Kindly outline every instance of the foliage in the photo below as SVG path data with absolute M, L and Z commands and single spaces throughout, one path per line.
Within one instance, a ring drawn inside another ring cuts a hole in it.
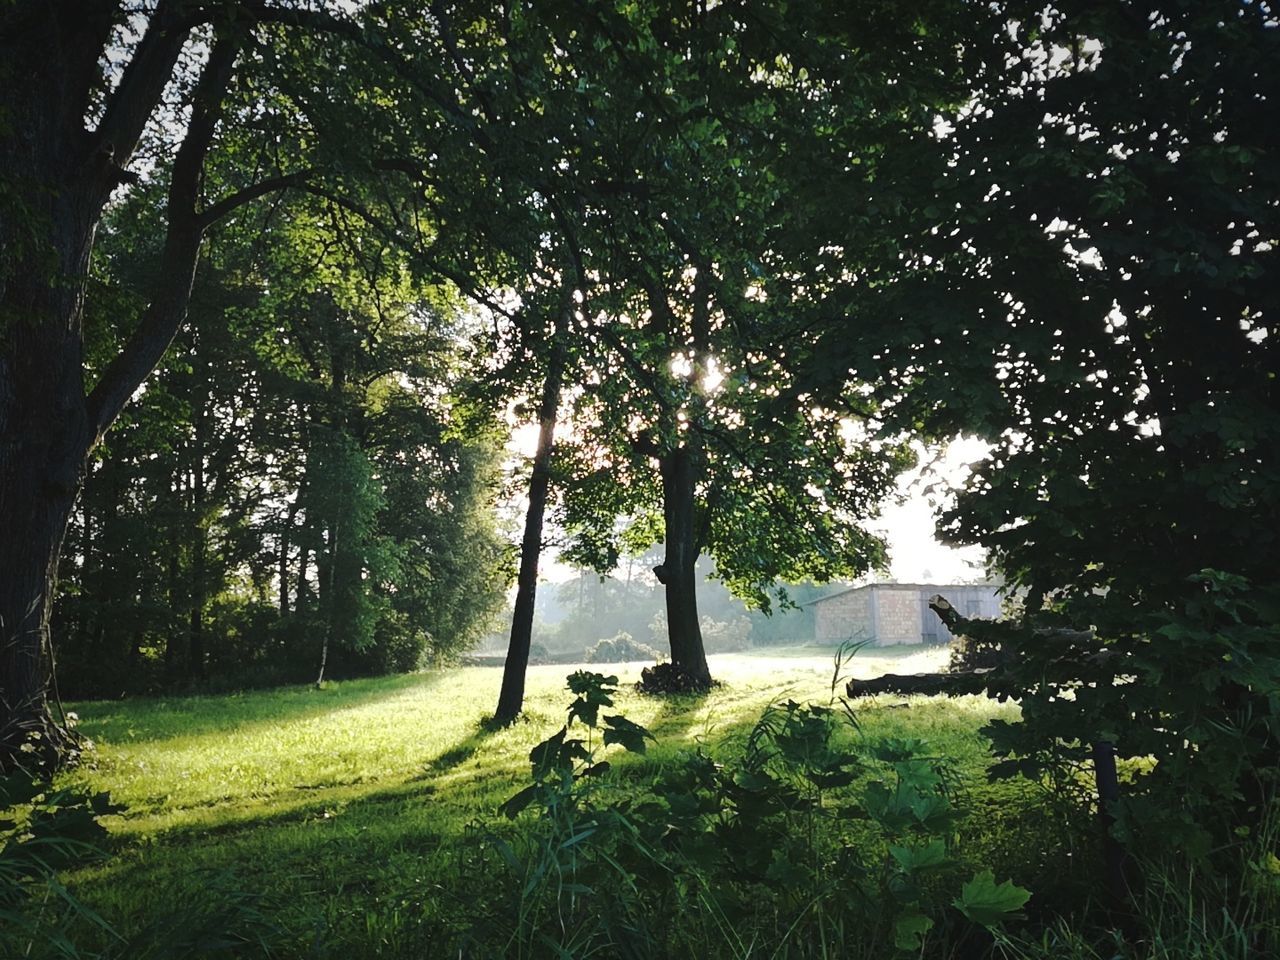
M 649 732 L 616 716 L 599 717 L 599 707 L 611 705 L 615 678 L 579 673 L 570 678 L 570 724 L 531 751 L 533 782 L 503 804 L 502 812 L 512 818 L 531 805 L 541 814 L 514 845 L 495 837 L 489 840 L 510 870 L 508 923 L 481 948 L 519 957 L 549 949 L 565 956 L 626 949 L 632 955 L 669 956 L 695 947 L 708 951 L 708 932 L 735 953 L 761 938 L 775 951 L 806 957 L 831 948 L 879 957 L 887 949 L 919 954 L 936 922 L 946 919 L 939 895 L 961 866 L 948 850 L 958 811 L 951 803 L 946 765 L 924 754 L 922 741 L 897 739 L 852 743 L 840 736 L 841 714 L 832 707 L 790 701 L 769 707 L 751 729 L 742 752 L 717 763 L 700 750 L 660 773 L 646 798 L 610 792 L 608 761 L 598 760 L 589 734 L 602 730 L 602 746 L 614 741 L 642 752 Z M 962 886 L 953 905 L 973 922 L 992 927 L 1016 913 L 1029 897 L 1026 891 L 983 870 Z M 574 719 L 588 728 L 587 741 L 567 736 Z M 496 918 L 487 914 L 478 929 L 486 930 Z
M 275 205 L 269 219 L 276 242 L 264 249 L 249 242 L 266 221 L 247 216 L 213 242 L 197 278 L 190 324 L 140 397 L 124 415 L 94 463 L 69 533 L 54 626 L 65 692 L 115 696 L 199 683 L 220 687 L 313 677 L 325 636 L 334 640 L 330 665 L 338 675 L 416 669 L 428 657 L 449 657 L 474 643 L 500 604 L 508 566 L 493 514 L 499 441 L 490 418 L 460 407 L 445 393 L 459 373 L 458 318 L 454 305 L 427 284 L 407 282 L 392 260 L 383 272 L 363 275 L 349 246 L 326 237 L 321 209 L 302 201 Z M 94 279 L 103 292 L 88 311 L 94 366 L 111 351 L 139 308 L 149 224 L 156 215 L 141 196 L 107 218 Z
M 88 793 L 68 787 L 51 787 L 45 779 L 18 769 L 0 778 L 0 951 L 6 956 L 29 956 L 33 945 L 49 945 L 59 956 L 78 957 L 76 947 L 66 936 L 66 927 L 74 920 L 85 920 L 111 933 L 103 921 L 68 892 L 58 877 L 59 872 L 105 859 L 104 842 L 108 835 L 98 818 L 121 809 L 111 803 L 106 793 Z
M 988 730 L 997 754 L 1006 758 L 994 768 L 996 773 L 1053 774 L 1066 788 L 1086 771 L 1092 742 L 1110 740 L 1127 762 L 1115 830 L 1132 847 L 1148 836 L 1177 837 L 1179 851 L 1196 858 L 1208 854 L 1212 844 L 1228 841 L 1235 826 L 1257 824 L 1277 786 L 1275 752 L 1280 736 L 1280 707 L 1273 692 L 1280 688 L 1280 668 L 1274 655 L 1280 594 L 1275 588 L 1258 587 L 1237 576 L 1207 569 L 1190 579 L 1192 590 L 1181 610 L 1152 612 L 1141 636 L 1103 641 L 1091 634 L 1040 632 L 1029 653 L 1018 625 L 972 624 L 974 634 L 1000 640 L 1015 652 L 993 677 L 993 694 L 1021 697 L 1022 723 L 995 722 Z
M 660 660 L 662 656 L 660 652 L 649 646 L 634 640 L 630 633 L 620 632 L 612 637 L 602 639 L 593 646 L 587 648 L 585 655 L 585 663 L 613 663 L 642 660 Z
M 700 624 L 705 648 L 708 653 L 717 653 L 741 651 L 749 647 L 752 621 L 746 616 L 738 616 L 721 622 L 705 614 L 700 617 Z
M 1267 124 L 1277 77 L 1266 69 L 1280 42 L 1268 13 L 1254 5 L 1157 3 L 1138 18 L 1128 6 L 1000 4 L 986 53 L 989 64 L 1021 63 L 1022 82 L 1009 85 L 1005 65 L 985 75 L 974 95 L 983 106 L 954 120 L 955 172 L 939 184 L 939 215 L 921 247 L 937 265 L 937 287 L 988 359 L 986 369 L 921 383 L 932 413 L 903 395 L 902 412 L 942 418 L 964 406 L 992 447 L 943 521 L 951 539 L 986 545 L 1011 585 L 1025 592 L 1025 612 L 1016 630 L 985 629 L 1014 656 L 1000 694 L 1022 699 L 1024 723 L 994 730 L 1004 772 L 1046 770 L 1064 785 L 1078 779 L 1091 741 L 1108 740 L 1127 761 L 1118 831 L 1138 849 L 1150 839 L 1201 854 L 1230 840 L 1232 827 L 1254 823 L 1280 763 L 1275 654 L 1277 465 L 1276 338 L 1266 319 L 1275 313 L 1276 168 Z
M 1090 742 L 1112 741 L 1126 762 L 1119 831 L 1139 849 L 1149 840 L 1205 852 L 1228 841 L 1233 826 L 1251 824 L 1280 759 L 1276 727 L 1275 605 L 1280 421 L 1276 384 L 1278 173 L 1271 119 L 1277 91 L 1275 14 L 1266 4 L 1157 2 L 1149 5 L 1011 2 L 972 7 L 961 59 L 969 93 L 938 115 L 933 142 L 946 157 L 944 166 L 902 170 L 877 187 L 903 190 L 902 268 L 870 309 L 897 319 L 852 335 L 845 315 L 825 325 L 808 382 L 821 396 L 843 393 L 852 407 L 871 400 L 883 436 L 976 434 L 991 445 L 941 519 L 948 540 L 986 546 L 996 568 L 1026 600 L 1017 628 L 967 627 L 976 642 L 1000 643 L 1015 661 L 997 692 L 1023 702 L 1023 723 L 994 730 L 1004 772 L 1048 773 L 1062 787 L 1086 784 Z M 848 396 L 850 379 L 872 385 Z
M 1159 850 L 1140 856 L 1140 870 L 1146 880 L 1135 893 L 1135 908 L 1131 931 L 1101 928 L 1084 920 L 1062 918 L 1036 936 L 1003 934 L 996 936 L 1003 954 L 1013 960 L 1046 960 L 1051 957 L 1078 960 L 1174 960 L 1197 957 L 1206 960 L 1241 960 L 1274 955 L 1280 948 L 1280 861 L 1277 857 L 1276 814 L 1273 806 L 1253 831 L 1229 844 L 1218 860 L 1231 866 L 1227 872 L 1215 873 L 1181 860 L 1173 850 Z

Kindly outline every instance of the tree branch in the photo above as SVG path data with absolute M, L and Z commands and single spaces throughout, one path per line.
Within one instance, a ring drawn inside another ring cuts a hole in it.
M 315 170 L 308 169 L 290 174 L 267 178 L 226 197 L 202 210 L 197 217 L 200 229 L 204 230 L 240 207 L 271 192 L 303 186 L 316 174 Z
M 125 68 L 119 84 L 109 97 L 102 120 L 90 134 L 93 151 L 107 154 L 117 169 L 123 168 L 131 156 L 174 71 L 179 56 L 194 22 L 183 18 L 180 0 L 160 0 L 132 57 Z M 108 193 L 115 185 L 114 181 L 104 185 Z
M 362 204 L 307 181 L 298 185 L 312 195 L 326 200 L 353 214 L 381 234 L 385 240 L 406 252 L 429 269 L 454 283 L 464 294 L 496 313 L 518 323 L 519 318 L 517 313 L 503 306 L 482 290 L 463 272 L 431 257 L 423 251 L 421 246 L 406 238 L 388 226 Z
M 206 156 L 211 145 L 240 44 L 239 36 L 217 36 L 195 89 L 191 119 L 174 161 L 168 203 L 168 224 L 161 263 L 159 287 L 121 353 L 116 356 L 86 400 L 92 435 L 90 449 L 97 444 L 130 398 L 160 360 L 186 316 L 204 229 L 195 210 Z

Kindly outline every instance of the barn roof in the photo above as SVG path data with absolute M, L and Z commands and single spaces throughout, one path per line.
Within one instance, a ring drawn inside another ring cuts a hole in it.
M 979 589 L 998 590 L 1003 584 L 989 582 L 958 584 L 915 583 L 888 582 L 876 582 L 872 583 L 850 586 L 827 595 L 802 602 L 800 607 L 815 605 L 858 591 L 876 588 L 911 589 L 945 594 L 946 591 L 955 591 L 979 588 Z

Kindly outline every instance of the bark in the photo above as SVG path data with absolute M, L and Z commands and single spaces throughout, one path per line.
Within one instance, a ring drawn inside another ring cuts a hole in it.
M 672 664 L 699 685 L 711 685 L 711 678 L 700 629 L 696 592 L 696 562 L 700 551 L 696 497 L 697 451 L 686 444 L 666 453 L 660 461 L 663 489 L 665 554 L 663 563 L 653 571 L 664 587 Z
M 0 19 L 0 112 L 5 124 L 0 144 L 0 179 L 7 209 L 0 221 L 0 532 L 0 770 L 28 762 L 32 752 L 51 765 L 66 757 L 71 738 L 51 716 L 48 699 L 52 657 L 49 624 L 60 555 L 70 513 L 83 482 L 89 452 L 166 349 L 185 314 L 201 238 L 195 206 L 203 164 L 235 55 L 235 45 L 216 42 L 197 86 L 190 125 L 174 161 L 161 280 L 139 326 L 88 397 L 84 390 L 82 306 L 95 229 L 106 201 L 172 71 L 186 34 L 174 20 L 174 4 L 162 0 L 134 59 L 109 103 L 102 126 L 91 133 L 82 128 L 99 58 L 110 31 L 112 4 L 85 2 L 74 6 L 23 1 L 6 9 Z
M 336 586 L 336 576 L 338 564 L 339 536 L 339 520 L 335 517 L 334 524 L 329 537 L 329 552 L 328 585 L 321 603 L 327 603 L 328 609 L 317 678 L 314 685 L 316 689 L 320 689 L 323 683 L 330 645 L 334 631 L 335 621 L 338 615 L 338 602 Z
M 846 686 L 847 695 L 852 698 L 889 693 L 903 695 L 935 695 L 958 696 L 987 692 L 989 682 L 989 671 L 979 672 L 967 672 L 901 675 L 889 674 L 869 680 L 852 679 Z
M 296 612 L 301 612 L 305 607 L 310 605 L 313 599 L 309 585 L 308 570 L 310 564 L 311 550 L 305 542 L 300 545 L 299 565 L 294 603 Z
M 539 408 L 539 433 L 530 481 L 528 506 L 521 548 L 516 598 L 508 649 L 499 699 L 494 718 L 498 724 L 511 724 L 522 710 L 536 595 L 538 565 L 541 553 L 543 525 L 550 483 L 550 470 L 563 376 L 563 355 L 556 345 L 550 361 Z
M 175 613 L 175 621 L 167 632 L 164 657 L 164 668 L 166 680 L 171 682 L 179 679 L 183 649 L 180 632 L 176 620 L 176 613 L 185 605 L 181 594 L 180 557 L 180 547 L 177 524 L 173 524 L 169 540 L 169 552 L 167 564 L 168 582 L 168 599 L 169 609 Z M 177 499 L 177 493 L 173 490 L 173 496 Z
M 1110 909 L 1119 912 L 1127 912 L 1132 906 L 1126 874 L 1127 860 L 1126 851 L 1114 834 L 1115 821 L 1115 811 L 1120 801 L 1120 788 L 1115 760 L 1116 752 L 1113 744 L 1105 739 L 1091 743 L 1091 748 L 1098 799 L 1098 816 L 1101 833 L 1103 864 Z
M 301 490 L 298 495 L 290 505 L 281 527 L 278 563 L 279 612 L 281 617 L 286 617 L 290 613 L 289 568 L 289 553 L 291 542 L 291 536 L 302 497 Z
M 205 678 L 206 657 L 204 621 L 204 610 L 206 599 L 206 533 L 203 516 L 205 497 L 205 479 L 203 437 L 203 425 L 204 415 L 202 411 L 197 418 L 195 434 L 195 455 L 193 459 L 192 496 L 192 516 L 194 523 L 191 546 L 189 633 L 189 668 L 191 676 L 199 681 Z
M 88 160 L 73 141 L 75 126 L 67 116 L 80 84 L 59 75 L 59 57 L 48 56 L 50 41 L 71 43 L 68 56 L 83 69 L 78 45 L 87 39 L 26 3 L 9 11 L 0 34 L 14 28 L 0 47 L 0 111 L 6 126 L 0 145 L 0 185 L 4 190 L 5 211 L 0 223 L 0 770 L 33 758 L 55 763 L 68 741 L 51 718 L 47 697 L 50 669 L 50 617 L 62 540 L 83 475 L 91 433 L 83 398 L 81 305 L 98 208 L 93 188 L 76 170 Z M 38 49 L 29 49 L 36 36 L 46 38 Z

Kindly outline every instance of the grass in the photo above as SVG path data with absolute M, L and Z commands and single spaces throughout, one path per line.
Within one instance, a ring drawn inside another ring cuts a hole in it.
M 233 695 L 76 704 L 82 731 L 98 744 L 91 762 L 70 777 L 91 790 L 108 790 L 125 811 L 109 819 L 112 859 L 71 878 L 74 890 L 125 935 L 192 908 L 215 881 L 258 898 L 272 923 L 285 931 L 281 956 L 383 957 L 399 955 L 398 929 L 466 907 L 450 902 L 449 869 L 457 843 L 477 817 L 492 821 L 496 807 L 525 782 L 528 750 L 564 722 L 566 665 L 530 668 L 524 721 L 506 730 L 488 731 L 482 723 L 496 699 L 501 672 L 491 667 L 465 667 L 406 676 L 330 684 L 321 690 L 290 688 Z M 703 698 L 654 699 L 629 692 L 619 701 L 620 712 L 651 729 L 659 741 L 646 757 L 619 763 L 620 776 L 646 776 L 700 743 L 714 751 L 745 732 L 768 703 L 785 698 L 826 701 L 833 669 L 828 651 L 802 649 L 713 656 L 711 669 L 724 684 Z M 1016 708 L 977 698 L 937 701 L 879 698 L 857 707 L 866 733 L 922 737 L 954 764 L 983 825 L 971 838 L 1000 860 L 996 834 L 1018 838 L 1010 811 L 1027 809 L 1026 797 L 1011 803 L 1008 785 L 985 785 L 986 743 L 975 731 L 991 715 L 1016 716 Z M 856 656 L 848 672 L 861 676 L 934 669 L 946 651 L 906 648 Z M 590 668 L 618 675 L 627 686 L 639 678 L 640 663 Z M 1009 847 L 1010 865 L 1026 853 Z

